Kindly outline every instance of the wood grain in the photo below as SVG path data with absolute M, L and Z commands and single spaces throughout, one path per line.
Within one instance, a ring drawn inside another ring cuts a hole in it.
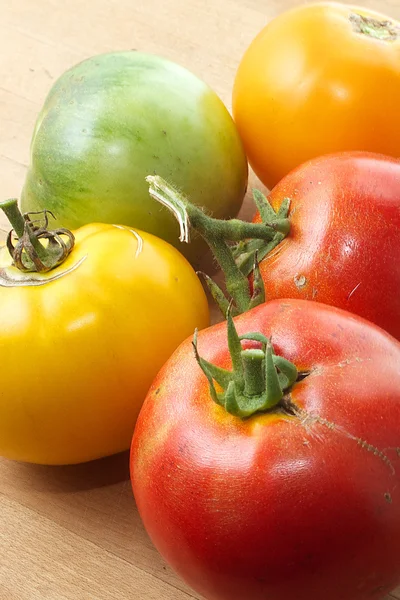
M 3 197 L 19 196 L 29 159 L 29 144 L 35 118 L 52 83 L 67 68 L 91 55 L 107 51 L 132 48 L 161 54 L 184 65 L 212 86 L 229 107 L 234 74 L 243 51 L 264 23 L 284 9 L 300 4 L 299 0 L 100 0 L 90 2 L 50 0 L 0 0 L 1 11 L 0 34 L 0 168 Z M 81 466 L 57 468 L 31 466 L 0 460 L 0 600 L 181 600 L 198 597 L 166 566 L 148 539 L 136 510 L 128 477 L 128 454 L 117 456 Z M 400 19 L 400 0 L 367 0 L 363 4 Z M 247 200 L 243 213 L 249 215 L 252 210 Z M 400 599 L 400 589 L 390 597 Z
M 34 597 L 53 600 L 57 589 L 57 600 L 75 600 L 79 598 L 91 599 L 103 598 L 109 600 L 113 598 L 141 598 L 145 592 L 147 599 L 188 600 L 189 596 L 173 587 L 158 580 L 131 563 L 99 547 L 96 543 L 83 539 L 81 535 L 67 531 L 50 519 L 28 509 L 21 511 L 20 504 L 7 498 L 2 498 L 2 514 L 5 525 L 0 538 L 0 551 L 9 558 L 13 565 L 13 577 L 9 577 L 8 563 L 0 563 L 0 592 L 6 600 L 30 600 Z M 54 578 L 56 574 L 58 588 L 54 589 Z

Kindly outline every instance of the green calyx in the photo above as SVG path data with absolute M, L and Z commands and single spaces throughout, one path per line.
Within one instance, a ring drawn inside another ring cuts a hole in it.
M 282 357 L 275 355 L 270 340 L 261 333 L 249 333 L 239 337 L 230 310 L 227 311 L 227 321 L 228 345 L 232 363 L 232 372 L 217 366 L 202 358 L 199 354 L 197 346 L 197 329 L 194 336 L 193 345 L 196 360 L 208 380 L 211 397 L 219 405 L 225 408 L 227 412 L 242 419 L 247 418 L 258 412 L 264 412 L 272 409 L 281 401 L 285 393 L 296 381 L 298 374 L 296 366 Z M 251 340 L 259 343 L 261 348 L 242 349 L 241 340 Z M 217 392 L 215 383 L 221 388 L 223 392 Z
M 229 297 L 228 299 L 222 290 L 208 276 L 204 275 L 207 284 L 213 297 L 225 317 L 228 307 L 233 302 L 232 311 L 235 315 L 251 309 L 265 301 L 265 291 L 259 268 L 259 262 L 284 239 L 290 229 L 290 222 L 288 218 L 290 199 L 285 199 L 277 212 L 272 207 L 261 192 L 254 190 L 253 196 L 261 217 L 262 223 L 249 223 L 238 219 L 224 220 L 215 219 L 205 214 L 203 210 L 193 204 L 182 194 L 159 176 L 148 176 L 146 179 L 149 184 L 150 195 L 170 210 L 176 218 L 180 227 L 180 241 L 190 242 L 190 228 L 195 229 L 207 242 L 225 276 L 226 287 Z M 251 291 L 248 275 L 253 271 L 253 286 Z
M 0 207 L 6 215 L 13 228 L 9 233 L 7 239 L 7 248 L 13 260 L 13 265 L 23 272 L 47 272 L 59 265 L 64 261 L 73 249 L 75 239 L 72 233 L 67 229 L 60 228 L 55 230 L 48 230 L 48 214 L 53 215 L 47 211 L 40 213 L 44 216 L 43 223 L 39 226 L 31 220 L 30 215 L 39 213 L 22 214 L 19 209 L 17 199 L 11 199 L 0 202 Z

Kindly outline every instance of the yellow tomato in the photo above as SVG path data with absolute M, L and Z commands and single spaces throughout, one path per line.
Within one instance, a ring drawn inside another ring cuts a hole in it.
M 11 265 L 11 259 L 5 247 L 0 252 L 0 455 L 17 460 L 49 464 L 77 463 L 116 453 L 129 448 L 136 419 L 148 389 L 157 372 L 176 347 L 198 327 L 203 328 L 209 324 L 208 306 L 204 291 L 193 269 L 182 255 L 172 246 L 150 234 L 120 226 L 92 224 L 75 231 L 76 245 L 63 264 L 45 274 L 21 272 Z
M 268 24 L 254 40 L 243 57 L 237 73 L 233 95 L 233 113 L 251 165 L 264 184 L 271 187 L 292 169 L 307 160 L 326 153 L 350 150 L 372 151 L 396 157 L 400 156 L 400 24 L 382 15 L 363 8 L 333 3 L 324 3 L 299 7 L 282 14 Z

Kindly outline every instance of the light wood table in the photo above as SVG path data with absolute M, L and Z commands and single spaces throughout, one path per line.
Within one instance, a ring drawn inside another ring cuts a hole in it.
M 235 71 L 243 51 L 265 22 L 282 10 L 300 4 L 300 0 L 106 0 L 0 0 L 0 151 L 1 197 L 19 196 L 29 158 L 29 144 L 35 117 L 52 83 L 64 70 L 88 56 L 105 51 L 133 48 L 161 54 L 184 65 L 210 84 L 230 108 L 230 93 Z M 0 460 L 0 600 L 183 600 L 196 596 L 164 563 L 148 539 L 135 508 L 128 477 L 128 455 L 124 454 L 81 466 L 62 468 L 37 467 Z M 400 0 L 366 0 L 364 4 L 400 18 Z M 399 591 L 392 596 L 400 599 Z

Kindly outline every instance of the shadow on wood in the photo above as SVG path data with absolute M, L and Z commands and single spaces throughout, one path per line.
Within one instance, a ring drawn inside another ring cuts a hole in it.
M 53 493 L 71 493 L 99 488 L 112 485 L 129 480 L 129 451 L 94 461 L 76 465 L 64 466 L 47 466 L 19 463 L 9 463 L 9 472 L 23 484 L 29 481 L 29 487 L 39 491 L 45 491 Z

